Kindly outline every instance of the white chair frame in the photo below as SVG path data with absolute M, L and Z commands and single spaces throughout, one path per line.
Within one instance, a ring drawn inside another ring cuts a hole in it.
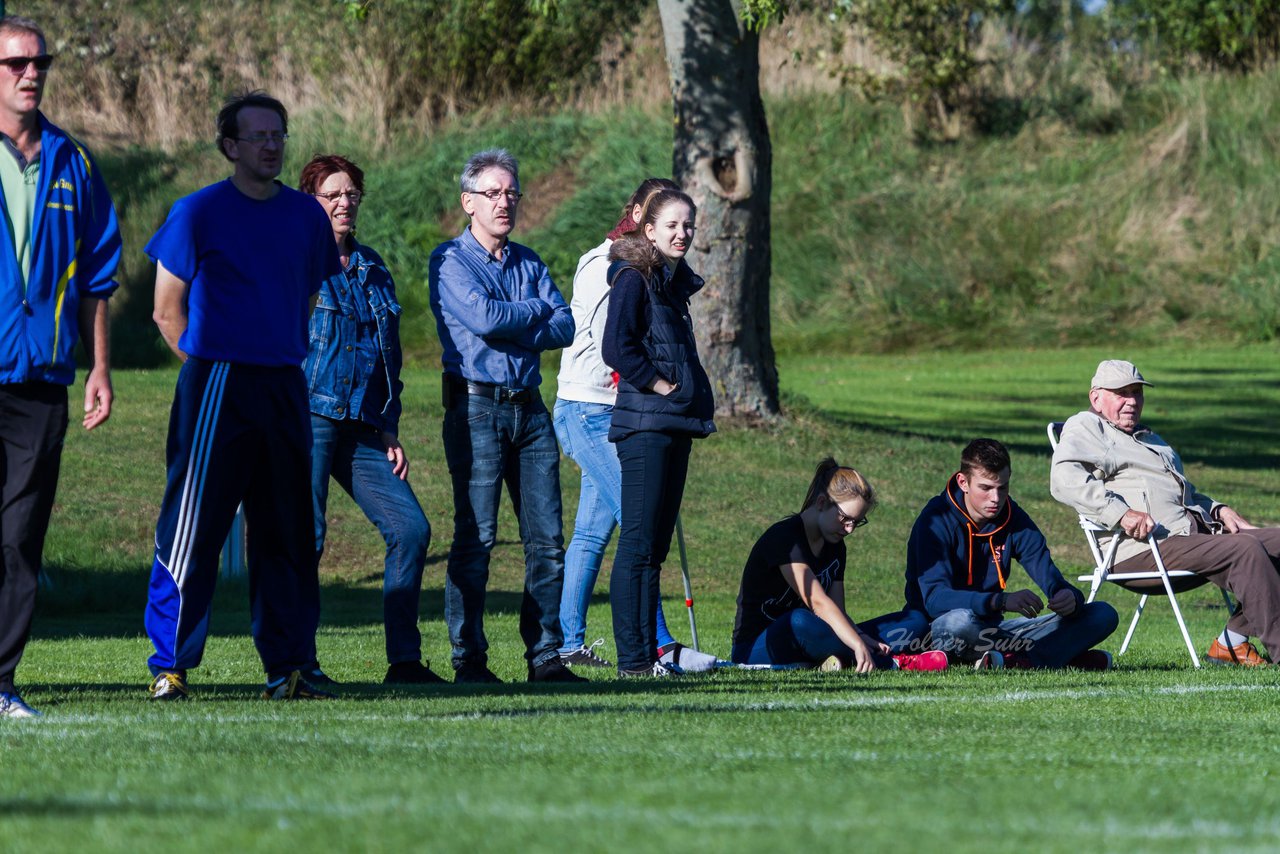
M 1110 581 L 1127 590 L 1124 585 L 1136 581 L 1159 580 L 1162 584 L 1189 654 L 1193 667 L 1201 668 L 1200 657 L 1191 639 L 1178 603 L 1172 579 L 1189 578 L 1197 581 L 1197 588 L 1208 581 L 1191 570 L 1168 570 L 1164 564 L 1156 538 L 1150 536 L 1146 542 L 1157 570 L 1149 572 L 1122 573 L 1119 580 L 1111 578 L 1116 552 L 1124 534 L 1107 528 L 1086 518 L 1078 514 L 1078 522 L 1085 535 L 1095 566 L 1091 573 L 1078 576 L 1078 581 L 1091 583 L 1087 601 L 1092 603 L 1103 583 Z M 1151 593 L 1142 593 L 1118 655 L 1123 655 L 1127 650 Z M 1047 434 L 1052 449 L 1056 451 L 1063 422 L 1052 422 L 1047 425 Z M 1220 588 L 1228 613 L 1234 612 L 1234 606 L 1228 593 Z M 1115 533 L 1105 550 L 1100 546 L 1100 537 Z

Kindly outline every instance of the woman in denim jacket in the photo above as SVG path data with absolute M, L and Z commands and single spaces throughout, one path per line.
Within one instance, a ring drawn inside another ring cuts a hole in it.
M 303 168 L 299 189 L 314 196 L 329 216 L 345 273 L 323 283 L 309 326 L 309 350 L 304 367 L 308 383 L 313 436 L 312 475 L 317 561 L 323 551 L 326 529 L 326 506 L 330 476 L 345 490 L 380 531 L 386 544 L 383 586 L 383 606 L 388 667 L 384 683 L 432 683 L 444 681 L 421 661 L 421 638 L 417 625 L 421 584 L 431 528 L 408 481 L 408 459 L 396 435 L 401 408 L 401 351 L 398 332 L 400 310 L 392 278 L 378 254 L 355 240 L 356 219 L 363 196 L 363 171 L 339 155 L 317 155 Z M 309 678 L 332 682 L 314 661 Z

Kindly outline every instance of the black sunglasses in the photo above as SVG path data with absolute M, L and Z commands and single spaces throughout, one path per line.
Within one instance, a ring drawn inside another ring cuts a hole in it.
M 18 57 L 0 58 L 0 64 L 7 68 L 14 76 L 22 76 L 29 65 L 34 64 L 37 73 L 46 73 L 50 68 L 53 61 L 53 56 L 46 54 L 32 57 Z

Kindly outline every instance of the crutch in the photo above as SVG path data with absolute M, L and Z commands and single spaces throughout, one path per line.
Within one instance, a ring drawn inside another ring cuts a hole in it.
M 685 597 L 685 602 L 688 612 L 692 638 L 692 646 L 695 651 L 700 651 L 695 617 L 694 606 L 683 528 L 681 517 L 677 513 L 676 524 L 676 531 L 684 589 Z

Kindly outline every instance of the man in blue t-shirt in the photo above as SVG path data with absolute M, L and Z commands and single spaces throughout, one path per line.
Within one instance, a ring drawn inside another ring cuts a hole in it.
M 253 637 L 267 676 L 266 699 L 321 699 L 333 696 L 311 684 L 303 670 L 313 659 L 319 597 L 309 476 L 311 443 L 307 391 L 301 367 L 307 351 L 307 322 L 321 283 L 341 270 L 327 218 L 315 200 L 278 183 L 287 137 L 287 113 L 280 102 L 260 91 L 230 98 L 219 113 L 217 146 L 235 168 L 232 177 L 178 200 L 144 251 L 157 264 L 154 317 L 167 344 L 183 362 L 172 407 L 167 452 L 167 484 L 158 523 L 145 626 L 156 650 L 148 661 L 153 677 L 149 695 L 160 701 L 187 697 L 186 672 L 201 663 L 220 552 L 238 504 L 243 503 L 247 525 Z

